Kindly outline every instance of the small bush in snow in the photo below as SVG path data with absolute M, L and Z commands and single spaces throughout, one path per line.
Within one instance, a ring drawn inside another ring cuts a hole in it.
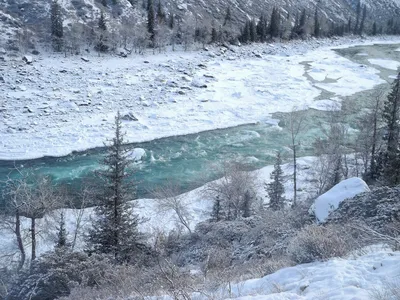
M 344 233 L 340 234 L 340 228 L 336 225 L 320 226 L 314 225 L 310 225 L 301 230 L 291 241 L 288 248 L 288 252 L 291 259 L 297 263 L 308 263 L 319 260 L 325 260 L 334 257 L 339 257 L 347 254 L 352 248 L 349 242 L 349 240 Z

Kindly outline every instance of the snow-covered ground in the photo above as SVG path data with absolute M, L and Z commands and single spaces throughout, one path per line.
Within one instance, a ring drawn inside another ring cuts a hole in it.
M 268 121 L 272 113 L 291 111 L 294 106 L 326 109 L 332 102 L 340 104 L 341 97 L 372 88 L 383 81 L 373 67 L 363 66 L 341 57 L 331 50 L 335 46 L 346 47 L 352 44 L 400 43 L 400 39 L 390 38 L 383 40 L 348 39 L 343 39 L 296 42 L 285 44 L 263 44 L 231 48 L 211 48 L 207 51 L 175 52 L 142 56 L 133 55 L 127 58 L 88 56 L 89 61 L 85 62 L 78 57 L 48 56 L 38 56 L 30 66 L 19 60 L 10 60 L 2 63 L 4 83 L 0 83 L 0 92 L 4 95 L 0 99 L 0 159 L 10 160 L 35 158 L 45 156 L 62 156 L 72 152 L 100 146 L 112 135 L 113 119 L 118 109 L 124 114 L 131 113 L 139 121 L 129 120 L 123 121 L 129 142 L 145 141 L 167 136 L 185 134 L 261 121 Z M 325 90 L 332 92 L 335 98 L 314 101 Z M 315 82 L 307 79 L 306 72 Z M 307 71 L 305 61 L 311 66 Z
M 222 299 L 233 298 L 243 300 L 321 300 L 354 300 L 383 299 L 373 297 L 379 293 L 386 292 L 388 287 L 398 284 L 400 273 L 400 252 L 394 252 L 382 246 L 374 246 L 364 250 L 365 254 L 361 255 L 353 254 L 344 259 L 337 258 L 326 261 L 300 265 L 283 269 L 259 279 L 253 279 L 238 283 L 233 285 L 231 294 L 223 290 L 215 299 Z M 192 299 L 204 299 L 204 296 L 199 296 Z M 398 299 L 396 298 L 383 298 L 387 299 Z

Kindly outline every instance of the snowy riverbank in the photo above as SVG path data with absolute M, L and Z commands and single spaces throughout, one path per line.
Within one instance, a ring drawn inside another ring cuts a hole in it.
M 400 37 L 383 37 L 374 39 L 347 38 L 303 41 L 295 41 L 290 43 L 262 44 L 230 48 L 211 48 L 207 51 L 179 52 L 122 58 L 89 56 L 89 61 L 85 62 L 78 57 L 38 56 L 30 66 L 21 61 L 6 61 L 3 65 L 5 82 L 0 87 L 3 96 L 0 100 L 0 136 L 0 159 L 7 160 L 30 159 L 45 156 L 62 156 L 70 153 L 100 146 L 113 134 L 112 125 L 117 109 L 124 114 L 130 113 L 139 120 L 125 120 L 124 125 L 129 142 L 140 142 L 173 135 L 179 135 L 255 122 L 268 122 L 273 112 L 289 112 L 293 107 L 325 109 L 333 103 L 341 102 L 341 98 L 370 88 L 385 81 L 379 77 L 379 71 L 371 66 L 364 66 L 360 70 L 360 65 L 342 57 L 330 49 L 337 47 L 343 48 L 352 45 L 380 43 L 400 43 Z M 334 92 L 334 97 L 316 100 L 324 91 Z M 303 62 L 309 63 L 310 67 L 306 69 Z

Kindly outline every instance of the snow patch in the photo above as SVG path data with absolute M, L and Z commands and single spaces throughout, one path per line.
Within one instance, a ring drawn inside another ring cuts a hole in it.
M 319 222 L 324 222 L 327 218 L 330 212 L 338 208 L 339 204 L 344 200 L 348 198 L 351 198 L 361 193 L 370 191 L 368 186 L 362 179 L 355 177 L 344 180 L 316 199 L 313 205 L 311 206 L 310 211 L 314 213 L 316 217 Z
M 384 59 L 368 59 L 369 62 L 374 65 L 377 65 L 383 68 L 396 71 L 400 66 L 400 62 L 392 60 Z

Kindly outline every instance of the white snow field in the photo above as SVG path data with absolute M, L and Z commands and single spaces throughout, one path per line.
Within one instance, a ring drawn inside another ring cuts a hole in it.
M 333 187 L 325 193 L 318 197 L 310 209 L 315 215 L 318 222 L 324 222 L 329 215 L 330 212 L 338 208 L 339 204 L 344 200 L 348 198 L 351 198 L 361 193 L 370 191 L 368 185 L 360 178 L 354 177 L 342 181 L 338 184 Z
M 398 283 L 400 272 L 400 252 L 394 252 L 382 246 L 375 246 L 363 250 L 368 253 L 361 255 L 354 254 L 344 259 L 338 258 L 331 259 L 325 262 L 320 262 L 298 265 L 294 267 L 285 268 L 259 279 L 253 279 L 233 284 L 231 295 L 224 290 L 214 299 L 266 300 L 362 300 L 384 299 L 373 297 L 378 293 L 384 291 L 385 287 Z M 194 295 L 193 299 L 206 299 L 203 297 Z M 387 300 L 396 298 L 383 298 Z
M 337 96 L 336 101 L 342 96 L 347 96 L 384 82 L 373 67 L 361 66 L 336 54 L 332 49 L 334 45 L 349 44 L 373 44 L 372 40 L 335 39 L 281 44 L 265 44 L 231 48 L 212 48 L 208 51 L 174 52 L 143 56 L 133 55 L 127 58 L 87 56 L 88 62 L 83 61 L 79 56 L 65 58 L 61 56 L 37 56 L 32 64 L 28 65 L 21 60 L 9 60 L 2 64 L 4 81 L 0 86 L 1 97 L 0 102 L 0 159 L 8 160 L 38 158 L 44 156 L 63 156 L 72 152 L 100 146 L 113 135 L 112 124 L 118 109 L 123 114 L 132 114 L 124 123 L 128 142 L 139 142 L 167 136 L 185 134 L 267 120 L 273 112 L 288 112 L 295 106 L 301 108 L 308 106 L 321 107 L 321 102 L 314 104 L 314 99 L 326 90 Z M 390 38 L 385 41 L 374 41 L 378 43 L 400 43 L 400 39 Z M 312 67 L 307 71 L 304 62 L 308 62 Z M 313 82 L 307 78 L 306 73 L 318 82 Z

